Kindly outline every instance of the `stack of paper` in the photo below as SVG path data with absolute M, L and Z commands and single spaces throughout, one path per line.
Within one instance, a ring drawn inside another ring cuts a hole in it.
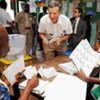
M 50 82 L 49 81 L 39 80 L 39 85 L 35 88 L 34 88 L 32 92 L 34 93 L 41 94 L 45 92 L 46 85 L 47 86 Z M 29 80 L 25 80 L 25 81 L 19 84 L 19 88 L 21 89 L 25 89 L 25 88 L 27 84 L 27 81 Z
M 57 72 L 54 67 L 47 68 L 43 68 L 41 64 L 40 70 L 39 68 L 38 72 L 39 74 L 42 78 L 49 78 L 57 75 Z
M 32 66 L 27 66 L 26 68 L 25 66 L 25 71 L 23 72 L 24 76 L 28 79 L 31 79 L 33 77 L 31 76 L 37 75 L 37 71 L 35 65 L 34 67 Z
M 77 73 L 78 70 L 76 66 L 71 62 L 66 62 L 68 63 L 64 63 L 57 65 L 61 67 L 59 68 L 61 68 L 67 72 L 72 75 L 75 73 Z

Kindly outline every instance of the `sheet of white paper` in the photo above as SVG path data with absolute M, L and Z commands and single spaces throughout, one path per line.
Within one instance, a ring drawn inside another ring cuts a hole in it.
M 42 64 L 38 71 L 39 75 L 43 78 L 44 77 L 43 73 L 43 69 Z
M 100 54 L 94 51 L 86 39 L 84 40 L 82 40 L 72 53 L 69 57 L 71 60 L 72 58 L 72 60 L 78 69 L 82 68 L 86 75 L 89 76 L 94 67 L 96 67 L 97 63 L 100 59 Z
M 9 66 L 8 67 L 3 73 L 6 77 L 7 79 L 10 83 L 12 86 L 14 84 L 16 80 L 15 75 L 20 72 L 21 72 L 25 69 L 24 58 L 22 55 L 19 59 L 14 62 Z
M 37 75 L 37 71 L 36 68 L 31 66 L 27 66 L 26 68 L 25 66 L 25 71 L 23 73 L 27 79 L 33 78 L 32 77 L 33 75 Z
M 56 38 L 52 39 L 49 41 L 49 44 L 52 44 L 58 39 Z
M 41 76 L 42 77 L 49 78 L 57 75 L 57 72 L 54 67 L 46 68 L 40 67 L 39 71 L 38 72 Z
M 34 87 L 33 92 L 38 93 L 39 93 L 39 94 L 44 92 L 45 91 L 45 87 L 50 83 L 49 81 L 45 81 L 40 79 L 39 81 L 39 85 L 35 88 Z M 25 89 L 25 88 L 27 84 L 27 81 L 29 80 L 25 80 L 25 81 L 19 84 L 19 88 L 21 89 Z
M 77 73 L 78 70 L 76 66 L 71 62 L 66 62 L 68 63 L 62 63 L 57 66 L 61 66 L 59 67 L 61 68 L 67 72 L 72 75 L 75 73 Z
M 86 90 L 87 84 L 81 80 L 74 76 L 69 75 L 65 74 L 60 74 L 62 73 L 58 74 L 54 80 L 46 87 L 45 92 L 43 96 L 45 96 L 44 100 L 86 100 Z

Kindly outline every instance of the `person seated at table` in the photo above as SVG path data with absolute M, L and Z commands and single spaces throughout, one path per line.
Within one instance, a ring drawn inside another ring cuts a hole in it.
M 9 43 L 8 34 L 5 28 L 0 24 L 0 58 L 3 57 L 5 57 L 8 51 L 9 51 L 9 48 L 8 41 Z M 9 90 L 8 87 L 10 84 L 8 81 L 9 80 L 2 81 L 0 78 L 0 100 L 7 100 L 5 99 L 10 100 L 17 100 L 17 98 L 13 99 L 14 98 L 11 98 L 15 96 L 10 96 Z M 28 100 L 30 92 L 31 92 L 31 90 L 37 86 L 39 82 L 38 78 L 35 76 L 33 76 L 29 81 L 28 79 L 27 85 L 22 96 L 19 97 L 19 100 Z M 21 74 L 17 74 L 16 77 L 16 81 L 15 85 L 17 82 L 17 85 L 20 81 L 22 77 L 22 75 Z
M 38 78 L 36 77 L 38 76 L 33 76 L 32 78 L 28 80 L 26 87 L 22 95 L 22 96 L 19 97 L 19 100 L 28 100 L 30 94 L 32 90 L 33 89 L 38 86 L 39 82 Z M 13 96 L 15 95 L 10 95 L 10 93 L 8 87 L 9 85 L 10 87 L 10 84 L 8 80 L 2 81 L 0 78 L 0 100 L 4 100 L 2 99 L 7 100 L 5 99 L 10 100 L 18 100 Z M 14 83 L 19 83 L 21 81 L 22 75 L 21 74 L 17 74 L 16 77 L 16 82 Z
M 87 89 L 86 100 L 95 100 L 93 96 L 91 95 L 91 91 L 94 85 L 95 84 L 96 84 L 100 85 L 100 77 L 99 79 L 100 75 L 100 64 L 99 67 L 94 68 L 90 76 L 91 77 L 87 77 L 83 71 L 81 70 L 76 73 L 76 76 L 83 80 L 83 81 L 87 82 Z M 100 52 L 100 38 L 98 38 L 98 39 L 95 43 L 93 47 L 94 50 L 98 52 Z
M 82 70 L 82 69 L 76 73 L 76 77 L 77 76 L 83 80 L 84 81 L 90 83 L 96 83 L 100 84 L 100 78 L 88 77 L 87 77 L 83 71 Z M 95 51 L 100 52 L 100 38 L 98 41 L 97 40 L 95 44 L 94 42 L 93 48 Z M 94 67 L 94 71 L 95 69 L 99 69 L 93 72 L 96 74 L 96 73 L 100 74 L 100 64 L 99 67 L 95 68 Z

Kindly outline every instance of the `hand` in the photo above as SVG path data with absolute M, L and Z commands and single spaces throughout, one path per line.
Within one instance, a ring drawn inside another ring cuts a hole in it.
M 27 85 L 22 96 L 18 99 L 21 100 L 28 100 L 29 98 L 30 93 L 32 90 L 33 89 L 38 86 L 39 82 L 38 78 L 36 77 L 38 76 L 33 76 L 32 78 L 28 80 Z
M 32 78 L 28 80 L 27 85 L 26 87 L 30 89 L 31 90 L 36 87 L 38 86 L 39 82 L 38 78 L 36 77 L 38 76 L 33 76 Z
M 58 38 L 54 43 L 58 46 L 61 44 L 62 40 L 62 38 Z
M 48 46 L 49 44 L 48 40 L 46 39 L 48 38 L 44 38 L 43 40 L 43 44 Z
M 15 83 L 20 83 L 23 76 L 23 74 L 21 73 L 17 73 L 19 74 L 15 75 L 16 81 Z
M 81 68 L 80 71 L 77 72 L 76 75 L 78 77 L 84 81 L 87 81 L 87 77 Z

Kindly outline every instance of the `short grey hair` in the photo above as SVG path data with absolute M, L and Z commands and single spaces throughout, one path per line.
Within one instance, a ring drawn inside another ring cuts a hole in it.
M 61 6 L 58 1 L 54 0 L 51 0 L 48 5 L 48 8 L 58 7 L 60 12 L 61 9 Z

